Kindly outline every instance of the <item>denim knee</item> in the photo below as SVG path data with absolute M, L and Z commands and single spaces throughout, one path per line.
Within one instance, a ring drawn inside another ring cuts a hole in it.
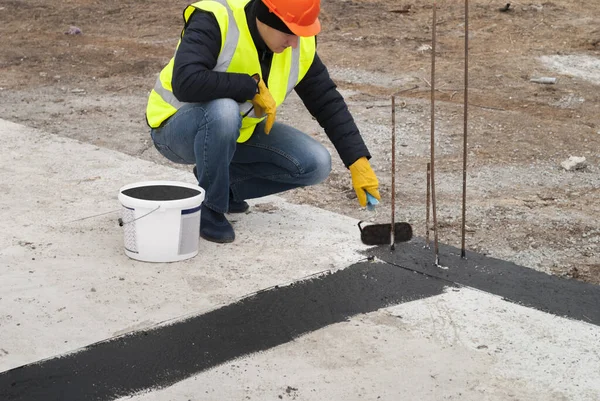
M 307 179 L 306 185 L 314 185 L 322 182 L 328 177 L 331 171 L 331 155 L 325 147 L 319 144 L 319 146 L 313 146 L 307 154 L 309 156 L 305 161 L 305 175 Z
M 242 116 L 241 116 L 238 103 L 232 99 L 222 98 L 224 99 L 217 99 L 211 102 L 208 118 L 216 133 L 223 139 L 232 139 L 236 140 L 239 136 L 242 123 Z

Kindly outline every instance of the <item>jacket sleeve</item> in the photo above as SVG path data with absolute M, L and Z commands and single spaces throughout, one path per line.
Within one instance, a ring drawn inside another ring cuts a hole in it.
M 371 156 L 349 111 L 346 103 L 329 74 L 326 67 L 316 53 L 313 62 L 306 75 L 298 84 L 295 89 L 308 111 L 319 123 L 335 147 L 344 164 L 348 167 L 361 157 L 371 158 Z
M 221 35 L 218 23 L 213 14 L 198 10 L 193 13 L 184 29 L 184 33 L 175 55 L 172 82 L 173 93 L 178 100 L 184 102 L 204 102 L 222 98 L 230 98 L 240 102 L 251 100 L 255 95 L 257 86 L 255 80 L 247 74 L 220 72 L 211 71 L 216 65 L 221 46 Z

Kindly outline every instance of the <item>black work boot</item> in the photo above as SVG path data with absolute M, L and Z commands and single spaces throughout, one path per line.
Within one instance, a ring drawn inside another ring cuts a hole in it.
M 242 213 L 246 212 L 249 208 L 249 204 L 245 201 L 235 201 L 232 197 L 230 192 L 229 204 L 228 209 L 228 213 Z
M 235 235 L 233 228 L 223 213 L 216 212 L 203 204 L 201 208 L 200 236 L 206 240 L 218 243 L 229 243 L 234 241 Z

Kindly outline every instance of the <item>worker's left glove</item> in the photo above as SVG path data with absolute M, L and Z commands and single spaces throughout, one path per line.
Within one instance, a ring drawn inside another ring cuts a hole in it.
M 256 74 L 252 77 L 257 81 L 258 91 L 252 100 L 254 107 L 255 115 L 259 118 L 265 115 L 267 115 L 264 132 L 268 135 L 275 121 L 276 115 L 276 104 L 269 90 L 259 75 Z
M 361 157 L 349 167 L 351 174 L 353 186 L 358 198 L 359 203 L 363 207 L 367 206 L 367 192 L 379 201 L 381 197 L 378 190 L 378 180 L 366 157 Z

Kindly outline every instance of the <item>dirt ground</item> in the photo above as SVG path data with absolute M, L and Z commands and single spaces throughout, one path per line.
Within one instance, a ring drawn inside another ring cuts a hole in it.
M 469 71 L 467 171 L 466 248 L 540 270 L 600 284 L 600 31 L 598 20 L 600 2 L 566 0 L 538 3 L 510 3 L 493 0 L 470 0 L 469 17 Z M 144 117 L 147 96 L 158 73 L 172 55 L 182 26 L 182 11 L 187 1 L 0 0 L 0 118 L 161 163 L 168 163 L 153 149 Z M 431 156 L 431 56 L 433 3 L 404 0 L 323 0 L 322 24 L 318 50 L 347 101 L 373 156 L 372 162 L 380 179 L 383 201 L 376 215 L 360 209 L 354 197 L 348 172 L 336 156 L 331 176 L 323 185 L 292 191 L 283 196 L 292 202 L 307 203 L 356 218 L 389 223 L 391 173 L 391 94 L 397 93 L 396 219 L 411 222 L 417 235 L 425 236 L 426 204 L 426 165 Z M 435 154 L 436 204 L 439 241 L 457 246 L 461 243 L 462 162 L 463 158 L 464 2 L 438 1 L 436 31 Z M 336 155 L 322 131 L 294 97 L 279 110 L 278 118 L 320 139 Z M 571 156 L 586 157 L 586 168 L 567 172 L 560 164 Z M 531 82 L 535 77 L 557 77 L 555 85 Z

